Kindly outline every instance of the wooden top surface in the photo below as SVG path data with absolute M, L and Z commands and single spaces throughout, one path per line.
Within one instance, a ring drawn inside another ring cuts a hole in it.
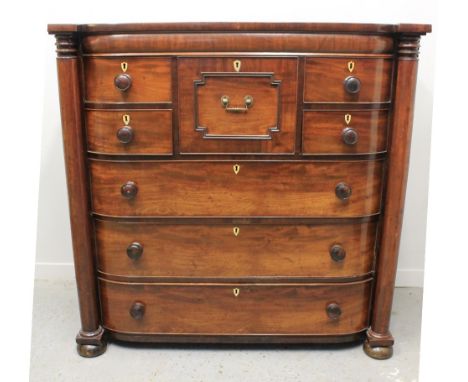
M 429 24 L 370 24 L 348 23 L 288 23 L 246 22 L 242 23 L 232 22 L 186 22 L 182 23 L 139 23 L 117 24 L 48 24 L 48 33 L 52 34 L 77 32 L 88 33 L 127 33 L 176 32 L 202 32 L 206 31 L 227 32 L 279 32 L 302 33 L 306 32 L 313 33 L 405 33 L 424 34 L 432 32 L 432 26 Z

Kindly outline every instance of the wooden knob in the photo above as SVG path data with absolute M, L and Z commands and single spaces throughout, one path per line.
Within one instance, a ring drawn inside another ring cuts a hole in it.
M 340 182 L 335 188 L 335 193 L 338 198 L 343 201 L 348 200 L 352 193 L 352 191 L 351 187 L 347 184 L 343 182 Z
M 131 87 L 132 83 L 132 79 L 130 75 L 126 74 L 118 74 L 114 79 L 114 84 L 117 89 L 123 92 L 127 91 Z
M 355 145 L 358 141 L 358 135 L 357 131 L 354 128 L 348 127 L 342 130 L 342 139 L 345 144 L 350 145 Z
M 330 249 L 330 255 L 333 260 L 337 262 L 343 261 L 346 255 L 346 252 L 342 246 L 338 244 L 334 244 Z
M 138 188 L 135 182 L 131 181 L 128 181 L 128 182 L 121 186 L 121 193 L 123 197 L 128 199 L 132 199 L 137 195 L 138 189 Z
M 327 314 L 330 319 L 334 320 L 338 319 L 341 315 L 342 313 L 340 306 L 336 303 L 330 303 L 329 305 L 328 303 L 326 310 Z
M 345 91 L 350 94 L 355 94 L 359 92 L 361 88 L 361 83 L 359 79 L 353 76 L 350 76 L 345 79 L 343 83 L 344 85 Z
M 127 254 L 130 259 L 134 260 L 138 260 L 141 256 L 143 253 L 143 247 L 140 243 L 136 242 L 132 242 L 127 248 Z
M 145 311 L 145 304 L 141 302 L 134 302 L 131 307 L 129 312 L 130 312 L 131 317 L 135 319 L 136 320 L 140 320 L 143 318 Z
M 124 144 L 128 144 L 128 143 L 132 142 L 134 136 L 133 129 L 132 130 L 131 126 L 124 126 L 117 131 L 117 137 L 120 142 Z

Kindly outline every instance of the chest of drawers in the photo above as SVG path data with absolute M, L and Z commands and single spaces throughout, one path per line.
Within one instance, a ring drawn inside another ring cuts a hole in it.
M 82 326 L 76 338 L 80 355 L 90 357 L 104 352 L 108 339 L 147 342 L 332 343 L 364 339 L 364 351 L 373 358 L 390 358 L 394 341 L 389 328 L 408 165 L 420 35 L 431 31 L 428 25 L 201 23 L 189 24 L 49 25 L 49 32 L 56 37 L 60 100 L 75 265 Z

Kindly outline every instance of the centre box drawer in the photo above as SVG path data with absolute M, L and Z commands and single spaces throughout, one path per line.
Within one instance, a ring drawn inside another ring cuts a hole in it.
M 295 153 L 295 137 L 297 114 L 297 91 L 298 63 L 297 58 L 287 57 L 207 57 L 203 58 L 178 58 L 180 145 L 180 153 L 205 153 L 274 154 Z
M 90 166 L 93 210 L 96 214 L 115 216 L 153 216 L 194 217 L 211 216 L 330 217 L 356 217 L 376 214 L 380 212 L 381 184 L 383 160 L 335 161 L 205 161 L 200 160 L 182 161 L 108 161 L 91 159 Z
M 117 332 L 139 334 L 239 334 L 340 335 L 360 332 L 368 327 L 369 303 L 371 280 L 353 283 L 331 284 L 175 284 L 121 283 L 100 279 L 100 293 L 104 327 Z

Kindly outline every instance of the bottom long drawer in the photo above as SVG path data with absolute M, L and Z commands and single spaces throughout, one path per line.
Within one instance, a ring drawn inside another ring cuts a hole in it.
M 170 284 L 125 283 L 100 279 L 100 287 L 103 321 L 105 327 L 115 332 L 137 334 L 196 334 L 205 335 L 227 334 L 234 335 L 257 334 L 311 335 L 337 335 L 357 333 L 367 328 L 371 285 L 371 280 L 349 283 L 333 284 Z

